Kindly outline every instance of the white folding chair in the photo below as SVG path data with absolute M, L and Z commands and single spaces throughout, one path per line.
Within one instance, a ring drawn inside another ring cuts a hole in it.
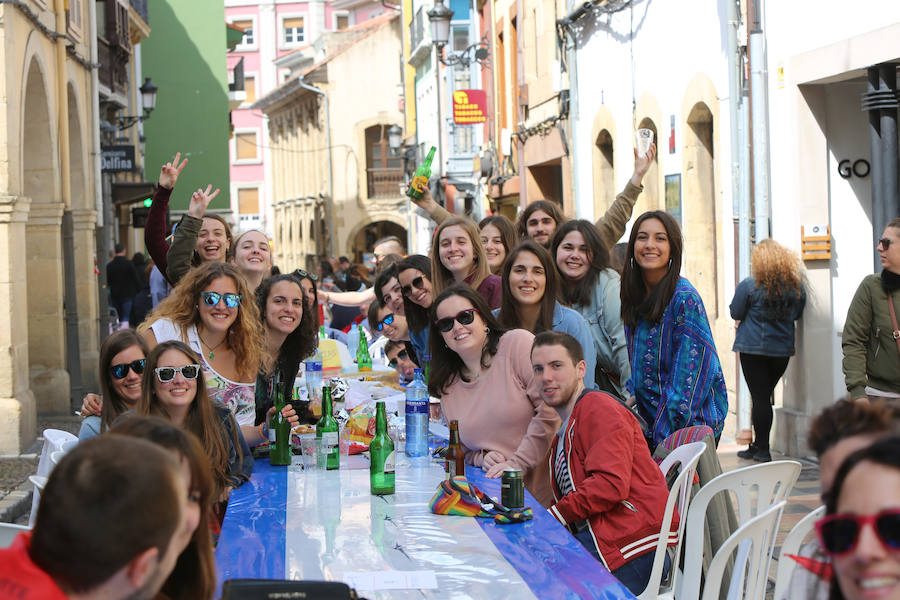
M 13 542 L 16 537 L 22 532 L 31 530 L 29 526 L 18 525 L 10 523 L 0 522 L 0 549 L 8 548 Z
M 788 534 L 782 543 L 777 568 L 773 598 L 777 600 L 783 597 L 786 592 L 797 562 L 787 556 L 789 554 L 797 554 L 804 539 L 813 530 L 815 522 L 825 515 L 825 506 L 820 506 L 801 519 Z
M 710 481 L 695 494 L 688 513 L 685 547 L 684 569 L 680 586 L 676 586 L 676 598 L 695 599 L 700 596 L 704 542 L 704 528 L 708 506 L 714 497 L 723 492 L 733 492 L 733 500 L 736 504 L 738 526 L 743 526 L 773 505 L 786 499 L 800 474 L 801 464 L 795 461 L 773 461 L 741 468 L 721 474 Z M 767 560 L 764 566 L 767 575 L 769 565 Z
M 707 571 L 706 580 L 702 600 L 719 600 L 723 578 L 731 557 L 737 550 L 730 583 L 728 598 L 740 598 L 744 600 L 764 600 L 766 590 L 767 572 L 781 515 L 786 503 L 783 499 L 740 526 L 722 545 L 713 558 Z
M 680 466 L 680 473 L 670 489 L 658 540 L 655 543 L 656 547 L 652 571 L 647 587 L 638 597 L 641 600 L 649 600 L 659 598 L 673 598 L 672 586 L 682 543 L 691 490 L 697 465 L 707 447 L 705 442 L 693 442 L 676 448 L 659 464 L 664 478 L 673 467 Z M 668 545 L 671 541 L 675 541 L 675 551 L 670 572 L 669 583 L 664 591 L 660 588 Z M 680 516 L 677 532 L 671 532 L 671 526 L 676 510 Z
M 42 436 L 44 440 L 38 465 L 36 475 L 44 478 L 48 477 L 53 466 L 51 459 L 52 452 L 63 450 L 63 446 L 68 442 L 74 442 L 76 445 L 79 439 L 74 435 L 66 431 L 50 428 L 43 431 Z M 33 500 L 29 525 L 33 526 L 39 500 L 39 495 L 36 490 Z
M 380 336 L 368 346 L 370 356 L 371 356 L 373 363 L 377 363 L 381 365 L 387 366 L 388 363 L 384 351 L 384 347 L 389 340 L 384 336 Z
M 59 450 L 51 453 L 51 463 L 54 468 L 59 464 L 66 452 Z

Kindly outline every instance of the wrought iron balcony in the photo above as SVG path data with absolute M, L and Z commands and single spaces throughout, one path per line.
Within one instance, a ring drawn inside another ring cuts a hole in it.
M 390 167 L 386 168 L 367 168 L 368 199 L 378 199 L 397 198 L 401 196 L 401 186 L 404 181 L 404 176 L 402 167 Z

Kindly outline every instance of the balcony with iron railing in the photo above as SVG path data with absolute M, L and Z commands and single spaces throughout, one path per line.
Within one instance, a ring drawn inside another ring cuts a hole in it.
M 129 0 L 132 7 L 142 18 L 149 25 L 148 10 L 148 0 Z
M 395 199 L 401 196 L 401 187 L 404 182 L 404 175 L 402 167 L 387 167 L 385 168 L 367 168 L 368 197 L 370 200 L 385 199 Z

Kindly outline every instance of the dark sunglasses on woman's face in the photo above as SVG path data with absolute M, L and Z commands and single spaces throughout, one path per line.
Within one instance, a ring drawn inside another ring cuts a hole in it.
M 886 509 L 874 515 L 838 514 L 828 516 L 818 521 L 815 525 L 825 552 L 833 556 L 841 556 L 853 551 L 857 544 L 863 527 L 867 525 L 872 526 L 877 537 L 885 549 L 889 551 L 900 551 L 900 509 Z
M 116 379 L 124 379 L 127 375 L 130 368 L 135 374 L 140 375 L 143 373 L 146 359 L 140 359 L 127 363 L 123 363 L 110 366 L 110 374 Z
M 185 380 L 193 380 L 197 378 L 201 366 L 197 364 L 190 364 L 179 367 L 159 367 L 154 370 L 159 382 L 164 383 L 172 381 L 177 373 L 181 373 Z
M 424 289 L 424 280 L 423 276 L 418 276 L 411 281 L 412 286 L 406 285 L 401 287 L 401 292 L 403 296 L 409 296 L 412 294 L 413 288 L 420 289 Z
M 454 320 L 463 325 L 470 325 L 474 320 L 475 313 L 479 310 L 475 308 L 470 308 L 459 312 L 459 313 L 452 317 L 447 317 L 436 320 L 435 324 L 440 332 L 443 333 L 449 332 L 454 326 L 453 322 Z
M 228 293 L 222 294 L 215 292 L 208 291 L 204 292 L 201 292 L 201 297 L 206 304 L 210 306 L 217 306 L 222 299 L 224 299 L 226 308 L 237 308 L 242 298 L 241 295 L 234 293 Z
M 376 331 L 382 331 L 385 325 L 391 325 L 394 321 L 395 318 L 393 313 L 390 313 L 381 320 L 376 324 Z
M 302 269 L 296 269 L 294 272 L 295 275 L 302 279 L 304 278 L 308 278 L 315 282 L 318 280 L 318 276 L 315 274 L 309 273 Z
M 880 238 L 882 239 L 878 240 L 878 245 L 879 245 L 885 250 L 887 250 L 890 246 L 892 242 L 893 241 L 889 238 Z
M 396 369 L 399 360 L 408 360 L 408 352 L 405 350 L 401 350 L 394 359 L 391 359 L 388 364 L 392 368 Z

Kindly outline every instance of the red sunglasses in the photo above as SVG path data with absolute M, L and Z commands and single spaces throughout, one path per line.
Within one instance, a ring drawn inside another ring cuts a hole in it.
M 872 515 L 859 515 L 848 513 L 835 514 L 823 518 L 816 522 L 815 526 L 822 546 L 826 552 L 832 556 L 841 556 L 853 551 L 857 545 L 862 528 L 867 525 L 872 526 L 879 540 L 885 549 L 889 551 L 900 551 L 900 508 L 893 508 L 884 510 Z

